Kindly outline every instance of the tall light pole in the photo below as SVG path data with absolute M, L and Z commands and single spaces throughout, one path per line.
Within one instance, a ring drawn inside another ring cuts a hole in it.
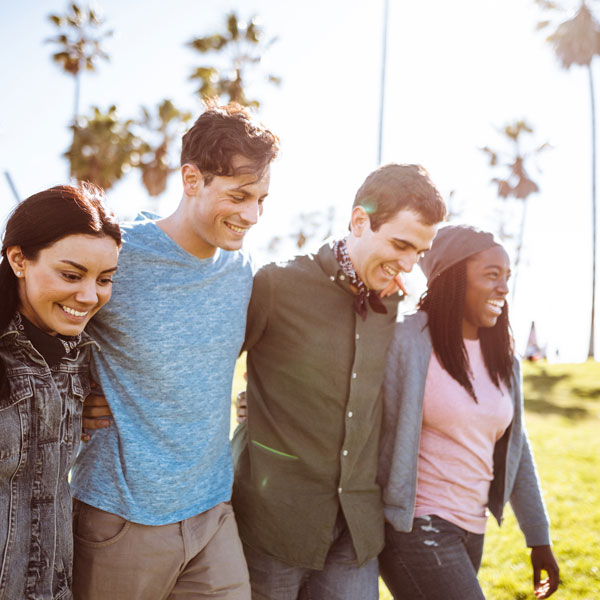
M 385 93 L 386 83 L 387 48 L 388 26 L 389 0 L 384 0 L 383 23 L 382 29 L 383 33 L 381 74 L 380 93 L 379 124 L 378 143 L 377 165 L 381 165 L 382 160 L 383 129 L 384 123 Z

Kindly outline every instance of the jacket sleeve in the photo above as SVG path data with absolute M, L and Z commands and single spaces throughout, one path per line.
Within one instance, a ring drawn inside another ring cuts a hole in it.
M 521 452 L 519 464 L 514 484 L 510 496 L 510 503 L 518 522 L 519 526 L 525 537 L 528 547 L 550 544 L 549 521 L 543 499 L 539 480 L 524 422 L 522 389 L 520 369 L 517 369 L 515 385 L 518 385 L 519 395 L 519 409 L 521 413 L 522 429 Z
M 384 491 L 389 482 L 393 451 L 398 421 L 399 403 L 400 392 L 399 387 L 399 379 L 397 372 L 400 364 L 401 347 L 401 338 L 400 327 L 396 325 L 395 333 L 389 348 L 387 356 L 387 365 L 382 389 L 383 405 L 383 415 L 380 442 L 378 469 L 378 482 Z

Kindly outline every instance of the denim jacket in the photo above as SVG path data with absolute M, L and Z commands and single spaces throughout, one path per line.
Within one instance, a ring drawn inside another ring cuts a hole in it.
M 412 531 L 417 480 L 417 466 L 422 418 L 425 383 L 432 350 L 432 344 L 427 325 L 427 315 L 422 310 L 404 317 L 398 324 L 388 354 L 384 388 L 384 416 L 380 448 L 379 481 L 382 488 L 385 518 L 397 531 Z M 496 445 L 494 452 L 494 477 L 489 491 L 488 508 L 500 525 L 505 504 L 510 502 L 528 546 L 546 545 L 550 543 L 549 525 L 533 458 L 524 425 L 520 365 L 515 357 L 511 394 L 514 410 L 513 422 Z
M 24 333 L 20 318 L 17 314 L 6 329 L 0 333 L 0 359 L 5 370 L 0 392 L 0 600 L 65 600 L 71 598 L 72 550 L 71 498 L 68 481 L 68 474 L 76 455 L 80 439 L 83 402 L 90 389 L 89 376 L 90 346 L 95 343 L 84 332 L 78 345 L 50 369 Z

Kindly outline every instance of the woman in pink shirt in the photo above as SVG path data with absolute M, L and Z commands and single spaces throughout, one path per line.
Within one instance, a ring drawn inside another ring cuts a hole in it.
M 491 234 L 466 226 L 447 226 L 442 228 L 420 264 L 428 279 L 428 290 L 419 303 L 419 310 L 399 323 L 389 352 L 385 383 L 385 404 L 380 473 L 386 519 L 386 546 L 380 557 L 380 571 L 394 598 L 410 600 L 482 600 L 484 596 L 477 580 L 488 510 L 501 522 L 504 504 L 510 501 L 531 551 L 536 598 L 547 598 L 557 589 L 559 569 L 550 547 L 549 526 L 533 461 L 522 420 L 522 399 L 519 363 L 515 358 L 506 302 L 510 272 L 508 255 Z M 541 571 L 549 576 L 541 582 Z

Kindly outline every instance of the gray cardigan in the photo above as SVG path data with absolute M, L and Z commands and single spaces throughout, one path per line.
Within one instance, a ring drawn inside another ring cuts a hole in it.
M 384 412 L 379 465 L 379 481 L 383 491 L 384 512 L 387 521 L 398 531 L 408 531 L 412 529 L 417 480 L 417 466 L 426 376 L 432 351 L 432 345 L 428 329 L 426 313 L 419 311 L 398 321 L 388 356 L 384 387 Z M 511 392 L 514 408 L 513 421 L 501 439 L 497 442 L 494 453 L 494 478 L 491 484 L 487 507 L 501 525 L 504 505 L 509 500 L 529 547 L 550 544 L 549 524 L 532 455 L 524 426 L 520 366 L 515 357 Z

